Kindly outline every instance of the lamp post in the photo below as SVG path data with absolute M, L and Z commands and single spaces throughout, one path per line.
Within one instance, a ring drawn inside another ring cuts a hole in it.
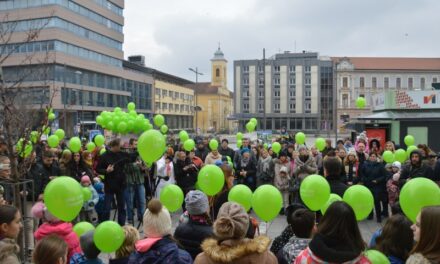
M 197 93 L 198 77 L 199 75 L 203 75 L 203 73 L 199 72 L 197 67 L 196 66 L 195 71 L 193 68 L 189 68 L 189 70 L 195 73 L 196 77 L 196 89 L 194 89 L 195 103 L 194 111 L 195 111 L 195 132 L 197 135 L 198 131 L 198 114 L 197 97 Z
M 74 72 L 78 76 L 81 87 L 81 108 L 80 123 L 79 121 L 80 127 L 80 135 L 82 138 L 83 134 L 83 128 L 81 124 L 84 120 L 83 121 L 84 104 L 84 94 L 82 82 L 82 74 L 84 74 L 80 71 L 78 70 Z

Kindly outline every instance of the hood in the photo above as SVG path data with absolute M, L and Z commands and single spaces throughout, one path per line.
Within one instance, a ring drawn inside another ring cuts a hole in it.
M 410 155 L 410 159 L 411 165 L 413 165 L 412 162 L 412 158 L 414 155 L 418 155 L 419 159 L 419 161 L 417 165 L 417 166 L 421 166 L 422 162 L 422 159 L 423 157 L 420 151 L 420 150 L 417 149 L 417 150 L 412 151 Z
M 320 234 L 316 234 L 312 240 L 309 245 L 310 252 L 313 258 L 321 259 L 326 262 L 337 263 L 356 263 L 361 257 L 361 252 L 354 249 L 343 241 L 337 239 L 326 237 Z
M 55 234 L 64 237 L 68 236 L 69 234 L 73 232 L 72 225 L 71 223 L 61 222 L 57 222 L 59 223 L 45 223 L 40 226 L 34 234 L 36 239 L 39 240 L 42 238 L 51 234 Z
M 1 240 L 0 241 L 0 260 L 4 260 L 5 259 L 9 256 L 18 254 L 19 250 L 19 246 L 17 245 L 13 239 L 5 238 Z
M 143 253 L 143 252 L 147 252 L 152 246 L 160 240 L 162 239 L 161 237 L 159 238 L 148 238 L 141 240 L 140 239 L 137 243 L 136 241 L 135 247 L 137 251 Z
M 201 247 L 206 255 L 208 257 L 215 262 L 232 263 L 236 260 L 248 255 L 256 253 L 260 254 L 268 250 L 271 241 L 268 237 L 264 236 L 260 236 L 253 239 L 230 240 L 226 240 L 220 243 L 214 239 L 207 239 L 202 243 Z

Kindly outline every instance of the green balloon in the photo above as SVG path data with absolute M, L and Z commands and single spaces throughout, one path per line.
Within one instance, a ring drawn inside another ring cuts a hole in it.
M 36 131 L 32 131 L 30 134 L 30 136 L 31 142 L 35 144 L 36 143 L 37 143 L 39 136 L 38 137 L 38 132 Z
M 302 200 L 309 209 L 313 211 L 317 211 L 323 207 L 329 199 L 330 195 L 330 187 L 328 181 L 323 177 L 319 175 L 308 175 L 302 182 L 300 186 L 300 195 Z
M 243 138 L 243 133 L 239 132 L 236 134 L 236 139 L 238 140 L 242 140 Z
M 390 262 L 388 258 L 381 252 L 376 250 L 370 249 L 365 252 L 365 256 L 370 260 L 372 264 L 389 264 Z
M 384 151 L 383 156 L 382 154 L 383 160 L 387 163 L 393 163 L 395 159 L 393 152 L 392 152 L 388 150 L 386 151 Z
M 54 113 L 49 113 L 48 115 L 48 119 L 49 121 L 53 121 L 56 117 Z
M 256 118 L 252 118 L 251 117 L 250 122 L 254 124 L 254 126 L 257 126 L 258 124 L 258 122 Z
M 154 162 L 158 160 L 163 156 L 164 150 L 166 146 L 166 142 L 163 136 L 159 131 L 155 130 L 148 130 L 141 135 L 138 140 L 138 150 L 140 155 L 144 162 L 150 165 Z
M 266 143 L 265 142 L 263 146 L 266 151 L 268 148 L 268 144 Z
M 91 223 L 87 222 L 80 222 L 76 224 L 75 224 L 73 228 L 74 233 L 77 234 L 78 237 L 80 237 L 84 234 L 95 229 L 95 228 Z
M 440 190 L 437 184 L 431 180 L 422 177 L 412 179 L 405 184 L 402 189 L 400 193 L 400 204 L 403 211 L 408 218 L 415 223 L 417 215 L 423 207 L 430 206 L 440 205 Z
M 254 123 L 250 122 L 249 121 L 246 125 L 246 129 L 248 132 L 252 132 L 254 131 L 256 126 L 255 125 Z
M 297 134 L 296 132 L 295 139 L 296 143 L 300 144 L 304 144 L 306 139 L 306 135 L 302 132 L 298 132 Z
M 404 142 L 406 146 L 411 146 L 415 144 L 415 140 L 413 136 L 411 135 L 407 135 L 406 137 L 405 135 Z
M 356 101 L 356 104 L 357 108 L 361 109 L 365 108 L 366 104 L 366 99 L 363 97 L 358 97 Z
M 118 114 L 122 112 L 122 109 L 119 107 L 115 107 L 114 109 L 114 113 Z
M 199 172 L 197 180 L 202 191 L 206 194 L 212 196 L 216 194 L 221 191 L 224 185 L 225 181 L 224 175 L 223 172 L 218 166 L 210 164 L 211 165 L 205 165 Z
M 159 115 L 155 115 L 153 120 L 155 125 L 158 127 L 160 127 L 165 123 L 165 119 L 162 115 L 158 114 Z
M 76 218 L 80 211 L 83 205 L 84 199 L 83 191 L 81 185 L 74 179 L 70 177 L 65 176 L 61 176 L 54 179 L 49 182 L 44 191 L 44 200 L 45 204 L 49 211 L 51 213 L 56 217 L 61 220 L 67 222 L 71 221 Z
M 398 149 L 397 151 L 396 149 L 394 156 L 395 156 L 395 160 L 400 162 L 402 165 L 407 159 L 407 154 L 405 150 L 403 149 Z
M 59 143 L 59 139 L 57 135 L 52 135 L 48 137 L 47 141 L 48 145 L 52 148 L 56 148 L 57 147 Z
M 211 150 L 217 150 L 219 145 L 218 141 L 215 139 L 211 139 L 209 143 L 209 146 Z
M 101 155 L 103 155 L 106 151 L 106 149 L 104 148 L 102 148 L 99 153 Z
M 178 210 L 182 207 L 184 196 L 182 189 L 178 186 L 174 184 L 168 184 L 161 190 L 160 195 L 160 200 L 163 205 L 171 212 L 174 212 Z
M 129 104 L 128 102 L 127 109 L 130 111 L 134 111 L 136 107 L 135 104 L 136 103 L 131 102 Z
M 104 145 L 105 141 L 105 139 L 103 135 L 98 135 L 94 137 L 94 142 L 98 148 L 99 147 L 100 147 Z
M 99 114 L 96 118 L 96 123 L 100 125 L 103 125 L 104 124 L 104 120 L 106 120 L 100 115 Z
M 122 123 L 121 121 L 118 125 L 118 131 L 123 134 L 125 134 L 126 133 L 128 128 L 127 123 L 122 121 Z
M 59 140 L 61 140 L 65 137 L 65 133 L 63 129 L 57 129 L 54 134 L 58 137 Z
M 84 202 L 85 202 L 89 201 L 92 197 L 92 193 L 90 189 L 87 187 L 83 187 L 82 190 Z
M 417 146 L 411 145 L 410 147 L 409 145 L 406 152 L 407 154 L 408 159 L 413 151 L 418 149 Z
M 239 149 L 242 145 L 242 140 L 241 139 L 236 141 L 238 142 L 236 144 Z
M 184 148 L 186 151 L 190 151 L 194 150 L 195 146 L 195 144 L 194 140 L 190 139 L 189 139 L 185 141 L 184 144 Z
M 276 154 L 280 154 L 279 153 L 281 150 L 281 144 L 278 142 L 274 142 L 272 145 L 272 149 Z
M 259 218 L 266 222 L 270 221 L 277 217 L 282 207 L 283 203 L 282 195 L 278 189 L 272 185 L 266 184 L 267 185 L 262 185 L 256 189 L 252 197 L 252 207 L 255 212 Z
M 242 184 L 238 184 L 233 187 L 229 192 L 228 197 L 228 201 L 232 202 L 236 202 L 244 207 L 246 211 L 249 211 L 252 205 L 252 193 L 251 189 L 247 186 Z
M 81 140 L 77 137 L 72 137 L 69 142 L 69 147 L 72 152 L 75 153 L 79 152 L 81 149 Z
M 180 142 L 184 142 L 189 139 L 189 136 L 187 132 L 183 130 L 179 132 L 179 134 Z
M 42 131 L 43 129 L 43 134 L 48 135 L 50 134 L 51 130 L 51 128 L 49 127 L 43 127 Z
M 95 150 L 96 146 L 93 142 L 88 142 L 90 143 L 87 143 L 86 147 L 87 151 L 92 152 Z
M 24 141 L 25 140 L 21 139 L 17 142 L 16 146 L 16 150 L 19 156 L 23 158 L 25 158 L 29 156 L 32 153 L 33 149 L 32 143 L 28 141 L 25 145 L 24 145 Z M 24 150 L 23 149 L 23 144 L 24 146 Z
M 322 206 L 320 210 L 322 214 L 323 216 L 328 208 L 329 208 L 332 203 L 338 201 L 342 201 L 342 199 L 339 195 L 331 193 L 329 198 L 327 202 Z
M 372 194 L 370 190 L 364 186 L 360 185 L 355 185 L 348 188 L 345 192 L 343 197 L 343 201 L 350 205 L 354 211 L 356 216 L 357 221 L 360 221 L 364 219 L 372 212 L 374 204 L 374 199 Z
M 162 134 L 166 134 L 168 131 L 168 126 L 166 125 L 162 125 L 160 128 L 160 130 Z
M 111 221 L 105 221 L 98 225 L 95 231 L 93 239 L 96 246 L 100 251 L 106 253 L 110 253 L 115 251 L 119 249 L 122 245 L 125 239 L 124 232 L 122 228 L 118 223 Z
M 317 138 L 315 142 L 315 144 L 316 148 L 320 151 L 323 151 L 325 149 L 326 143 L 324 138 Z

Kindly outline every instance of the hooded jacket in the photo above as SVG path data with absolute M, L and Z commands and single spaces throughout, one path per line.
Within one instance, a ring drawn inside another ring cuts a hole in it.
M 412 152 L 411 151 L 409 163 L 402 167 L 401 176 L 399 181 L 401 186 L 409 179 L 417 178 L 420 177 L 424 177 L 429 179 L 433 179 L 433 172 L 432 168 L 425 164 L 422 160 L 422 156 L 420 152 L 420 151 L 416 150 Z M 411 160 L 414 155 L 418 155 L 419 157 L 419 163 L 415 165 L 412 164 Z
M 19 264 L 21 263 L 18 258 L 17 255 L 19 252 L 19 247 L 13 239 L 5 238 L 1 240 L 0 241 L 0 263 L 5 264 Z
M 212 227 L 207 223 L 203 223 L 199 221 L 193 220 L 190 216 L 186 223 L 180 223 L 176 229 L 174 234 L 174 238 L 179 241 L 180 245 L 189 253 L 193 259 L 200 253 L 202 252 L 201 245 L 204 240 L 209 237 L 213 237 L 213 231 Z
M 292 237 L 286 245 L 280 250 L 279 254 L 276 254 L 280 257 L 278 257 L 279 263 L 283 262 L 284 263 L 292 263 L 301 252 L 302 251 L 307 248 L 311 240 L 312 239 L 302 238 Z
M 253 239 L 249 239 L 227 240 L 220 242 L 214 239 L 208 239 L 204 241 L 202 245 L 203 253 L 198 255 L 194 262 L 196 264 L 215 264 L 224 263 L 245 264 L 250 263 L 273 264 L 278 263 L 276 258 L 268 249 L 270 243 L 270 239 L 264 236 L 260 236 Z

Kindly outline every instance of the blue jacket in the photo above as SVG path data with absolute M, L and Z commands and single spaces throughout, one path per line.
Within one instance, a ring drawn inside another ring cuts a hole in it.
M 70 264 L 104 264 L 103 261 L 98 258 L 94 259 L 87 259 L 83 254 L 77 253 L 73 255 L 70 260 Z
M 93 186 L 96 191 L 98 195 L 98 201 L 95 205 L 95 209 L 98 214 L 105 212 L 105 206 L 104 202 L 105 198 L 104 189 L 104 184 L 101 182 L 97 182 L 99 183 L 95 183 L 94 186 Z

